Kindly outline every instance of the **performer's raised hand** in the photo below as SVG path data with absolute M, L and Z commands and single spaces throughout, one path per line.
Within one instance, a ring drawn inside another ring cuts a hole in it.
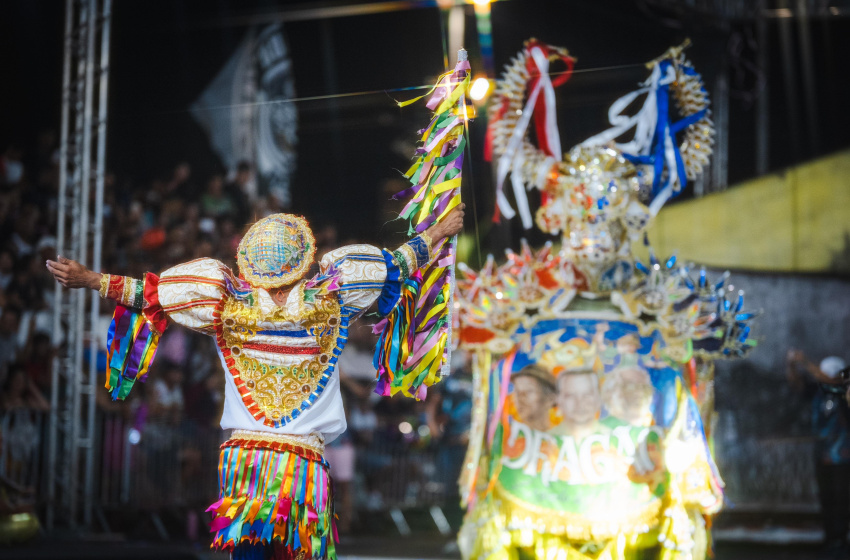
M 66 288 L 90 288 L 96 290 L 100 288 L 100 284 L 101 274 L 94 272 L 77 262 L 58 255 L 57 261 L 47 260 L 46 265 L 48 269 L 57 281 Z
M 445 238 L 451 237 L 461 232 L 463 228 L 463 224 L 465 204 L 461 203 L 447 215 L 443 221 L 430 227 L 426 232 L 432 239 L 436 243 Z

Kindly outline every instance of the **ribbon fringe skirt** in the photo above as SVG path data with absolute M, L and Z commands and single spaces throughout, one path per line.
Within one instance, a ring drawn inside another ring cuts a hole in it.
M 331 479 L 327 462 L 318 454 L 307 449 L 277 443 L 240 441 L 231 440 L 223 444 L 219 464 L 220 499 L 206 510 L 214 515 L 210 531 L 215 532 L 212 548 L 233 552 L 233 558 L 262 558 L 335 560 L 336 530 L 333 509 Z

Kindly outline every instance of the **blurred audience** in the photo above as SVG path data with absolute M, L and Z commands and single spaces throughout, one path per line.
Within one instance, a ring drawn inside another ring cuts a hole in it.
M 138 385 L 125 403 L 114 404 L 104 390 L 96 393 L 102 461 L 100 487 L 124 490 L 121 481 L 128 467 L 134 474 L 130 486 L 133 503 L 150 510 L 178 512 L 188 537 L 193 540 L 205 532 L 198 527 L 205 506 L 215 500 L 217 480 L 205 478 L 218 458 L 225 378 L 212 338 L 181 329 L 171 329 L 163 337 L 148 382 Z M 45 435 L 55 350 L 52 337 L 55 286 L 43 262 L 56 256 L 59 163 L 57 134 L 46 130 L 30 155 L 16 145 L 0 146 L 0 428 L 4 440 L 0 454 L 12 484 L 20 484 Z M 469 379 L 462 375 L 435 393 L 433 417 L 429 422 L 426 405 L 406 399 L 382 399 L 374 394 L 375 372 L 371 359 L 376 339 L 369 326 L 352 329 L 338 367 L 348 418 L 348 431 L 326 449 L 333 470 L 341 530 L 349 533 L 359 509 L 378 509 L 452 489 L 468 427 Z M 159 272 L 175 264 L 202 257 L 214 257 L 234 269 L 237 246 L 249 222 L 285 209 L 278 198 L 260 193 L 251 164 L 243 160 L 226 180 L 224 173 L 200 174 L 183 160 L 146 182 L 109 173 L 105 177 L 103 270 L 139 278 L 148 271 Z M 343 244 L 333 223 L 314 222 L 317 258 Z M 105 333 L 113 308 L 103 301 L 98 370 L 105 370 Z M 438 426 L 431 436 L 429 425 Z
M 443 486 L 443 491 L 446 495 L 459 499 L 457 481 L 461 472 L 469 440 L 469 433 L 471 425 L 473 384 L 472 380 L 471 357 L 467 352 L 455 351 L 452 356 L 451 375 L 441 383 L 430 394 L 426 402 L 429 433 L 438 449 L 437 460 L 437 469 L 439 481 Z
M 252 216 L 251 207 L 252 201 L 256 200 L 256 185 L 253 179 L 253 171 L 250 163 L 246 161 L 242 161 L 238 163 L 236 173 L 232 181 L 227 184 L 224 188 L 224 194 L 230 202 L 231 208 L 230 214 L 234 219 L 236 223 L 243 224 L 255 221 Z

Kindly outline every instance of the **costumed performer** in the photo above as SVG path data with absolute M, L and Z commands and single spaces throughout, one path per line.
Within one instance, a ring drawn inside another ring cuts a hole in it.
M 334 250 L 321 257 L 319 274 L 308 280 L 302 279 L 313 262 L 316 246 L 306 219 L 290 214 L 274 214 L 255 223 L 240 241 L 237 254 L 239 277 L 221 262 L 210 258 L 198 259 L 140 279 L 98 273 L 62 256 L 46 265 L 59 283 L 68 288 L 89 288 L 118 303 L 108 337 L 108 388 L 114 398 L 124 399 L 137 379 L 144 379 L 160 336 L 171 322 L 215 337 L 226 376 L 225 402 L 221 428 L 234 431 L 222 447 L 219 464 L 220 499 L 207 510 L 213 513 L 214 548 L 231 551 L 233 559 L 334 559 L 336 542 L 329 465 L 322 457 L 324 445 L 344 432 L 346 424 L 335 365 L 345 344 L 349 326 L 375 302 L 381 315 L 389 315 L 400 301 L 404 282 L 436 258 L 441 245 L 462 230 L 464 204 L 459 205 L 436 223 L 392 252 L 367 245 L 351 245 Z

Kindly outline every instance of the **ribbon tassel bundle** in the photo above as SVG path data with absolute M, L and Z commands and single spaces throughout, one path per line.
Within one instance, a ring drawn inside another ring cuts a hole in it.
M 305 449 L 263 442 L 259 446 L 245 441 L 231 440 L 223 444 L 219 464 L 220 499 L 206 510 L 214 515 L 210 530 L 215 533 L 214 545 L 221 549 L 233 551 L 236 546 L 245 543 L 256 545 L 274 542 L 280 543 L 285 550 L 284 558 L 335 558 L 336 535 L 330 477 L 328 464 L 318 455 Z
M 144 382 L 151 364 L 155 356 L 161 334 L 154 329 L 140 310 L 129 308 L 119 304 L 116 308 L 107 336 L 107 363 L 108 373 L 106 387 L 110 391 L 113 400 L 124 400 L 129 393 L 137 380 Z
M 456 241 L 453 237 L 432 248 L 430 263 L 411 275 L 402 285 L 400 301 L 393 311 L 374 328 L 375 332 L 381 334 L 376 351 L 374 363 L 378 373 L 377 394 L 394 395 L 400 392 L 405 396 L 424 399 L 428 387 L 439 381 L 450 360 L 451 334 L 451 311 Z M 424 96 L 398 104 L 403 107 L 431 94 L 427 107 L 435 112 L 429 124 L 421 133 L 422 148 L 417 149 L 415 162 L 405 175 L 413 185 L 392 197 L 397 200 L 412 196 L 399 216 L 410 222 L 410 236 L 421 233 L 431 226 L 442 221 L 461 201 L 460 189 L 464 157 L 466 124 L 472 110 L 465 102 L 470 82 L 469 64 L 462 50 L 455 69 L 442 75 L 432 90 Z

